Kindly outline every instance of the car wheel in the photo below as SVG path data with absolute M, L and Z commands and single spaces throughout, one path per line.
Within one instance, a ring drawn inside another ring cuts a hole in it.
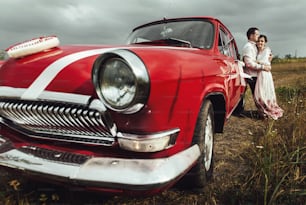
M 183 180 L 184 186 L 199 188 L 204 187 L 208 180 L 212 177 L 213 169 L 213 157 L 214 135 L 214 115 L 212 103 L 207 99 L 203 104 L 199 113 L 194 134 L 192 143 L 198 145 L 200 149 L 201 154 L 196 164 L 190 171 Z

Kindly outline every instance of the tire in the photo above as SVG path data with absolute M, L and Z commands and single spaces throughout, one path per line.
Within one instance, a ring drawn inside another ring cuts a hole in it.
M 213 158 L 214 136 L 214 114 L 213 107 L 211 101 L 205 100 L 203 104 L 199 113 L 193 138 L 192 144 L 196 144 L 199 146 L 201 154 L 196 164 L 184 178 L 183 182 L 185 187 L 200 188 L 204 187 L 207 183 L 212 177 L 213 171 Z

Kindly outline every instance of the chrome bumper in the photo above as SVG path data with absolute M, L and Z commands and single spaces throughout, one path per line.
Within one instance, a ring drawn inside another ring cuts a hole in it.
M 126 190 L 138 190 L 142 191 L 161 188 L 176 180 L 192 167 L 200 155 L 199 147 L 195 145 L 170 157 L 154 159 L 130 159 L 105 157 L 93 157 L 86 159 L 82 164 L 63 162 L 38 157 L 30 153 L 26 153 L 20 148 L 15 148 L 11 146 L 9 141 L 5 140 L 0 134 L 0 166 L 8 167 L 20 170 L 32 172 L 47 177 L 60 177 L 68 180 L 72 182 L 84 185 L 111 189 Z

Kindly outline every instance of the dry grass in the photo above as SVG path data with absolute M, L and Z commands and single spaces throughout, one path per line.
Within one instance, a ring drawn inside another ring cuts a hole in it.
M 285 110 L 285 116 L 277 121 L 269 120 L 265 122 L 265 127 L 263 136 L 255 139 L 254 142 L 256 146 L 250 149 L 247 157 L 249 164 L 253 169 L 246 178 L 247 180 L 243 187 L 248 193 L 253 193 L 254 199 L 259 204 L 302 204 L 306 198 L 306 132 L 305 128 L 306 122 L 306 113 L 305 106 L 306 88 L 305 84 L 297 84 L 295 88 L 283 88 L 277 89 L 279 98 L 281 101 L 281 105 Z
M 216 134 L 214 178 L 205 188 L 198 190 L 185 190 L 175 186 L 169 190 L 153 196 L 146 197 L 106 196 L 99 193 L 86 193 L 70 187 L 63 187 L 35 182 L 29 179 L 17 176 L 0 170 L 0 204 L 10 205 L 15 204 L 23 205 L 36 204 L 44 204 L 48 205 L 55 204 L 96 204 L 113 205 L 117 204 L 132 205 L 158 205 L 162 204 L 175 205 L 222 205 L 257 204 L 261 205 L 284 204 L 303 204 L 306 200 L 306 136 L 305 125 L 306 113 L 305 109 L 306 85 L 306 67 L 304 62 L 298 61 L 294 63 L 278 64 L 273 65 L 273 72 L 279 104 L 285 111 L 284 117 L 277 121 L 269 120 L 258 120 L 252 117 L 248 118 L 231 117 L 226 126 L 223 134 Z M 248 89 L 246 106 L 247 110 L 254 110 L 255 106 Z
M 295 61 L 291 62 L 292 61 L 286 62 L 276 63 L 272 64 L 272 72 L 275 84 L 275 87 L 291 87 L 296 86 L 297 82 L 298 81 L 306 83 L 306 58 L 296 62 Z

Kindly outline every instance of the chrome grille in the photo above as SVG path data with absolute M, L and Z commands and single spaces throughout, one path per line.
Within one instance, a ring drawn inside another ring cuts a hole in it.
M 4 118 L 4 122 L 9 126 L 18 130 L 32 137 L 55 140 L 91 144 L 113 145 L 114 141 L 114 138 L 107 128 L 107 115 L 94 109 L 90 109 L 84 105 L 59 102 L 39 101 L 30 101 L 6 99 L 0 99 L 0 115 Z

